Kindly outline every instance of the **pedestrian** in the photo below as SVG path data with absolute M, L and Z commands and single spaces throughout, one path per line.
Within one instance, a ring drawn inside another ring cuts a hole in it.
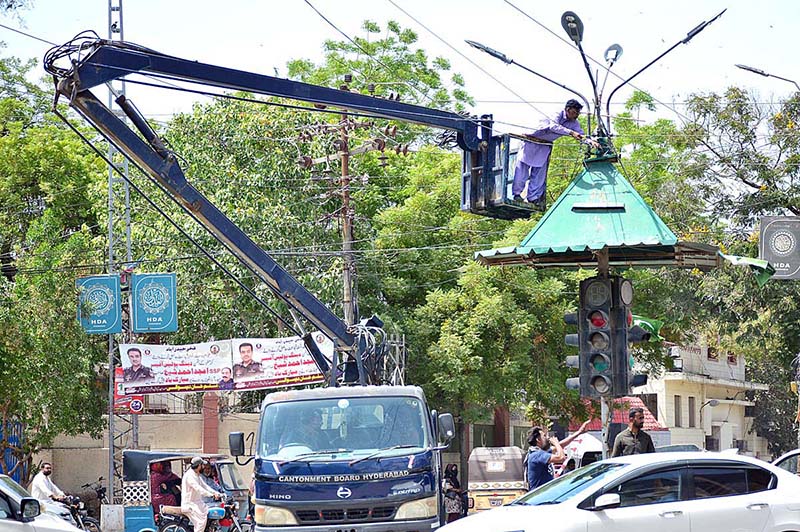
M 133 347 L 128 349 L 127 356 L 131 363 L 130 367 L 124 369 L 123 374 L 124 382 L 133 382 L 143 380 L 152 379 L 154 376 L 150 367 L 142 365 L 142 354 L 140 348 Z
M 201 456 L 195 456 L 190 463 L 190 468 L 184 473 L 181 486 L 182 497 L 181 508 L 181 512 L 189 518 L 193 526 L 195 531 L 204 531 L 207 521 L 208 506 L 203 499 L 205 497 L 212 497 L 216 500 L 220 500 L 222 495 L 208 487 L 201 478 L 200 469 L 206 462 Z
M 629 410 L 629 424 L 628 428 L 620 432 L 615 439 L 611 456 L 613 457 L 655 452 L 655 448 L 652 439 L 649 434 L 642 430 L 644 423 L 644 410 L 639 407 L 634 407 Z
M 575 433 L 560 441 L 555 437 L 548 437 L 546 430 L 541 427 L 533 427 L 529 434 L 528 441 L 530 448 L 525 460 L 529 489 L 534 489 L 554 479 L 554 464 L 562 464 L 566 458 L 563 448 L 573 441 L 576 437 L 586 432 L 590 420 L 586 420 Z
M 30 492 L 32 497 L 44 502 L 61 501 L 65 499 L 65 493 L 52 481 L 50 477 L 53 471 L 51 462 L 43 462 L 38 473 L 34 477 L 29 487 Z
M 583 106 L 577 100 L 571 99 L 566 102 L 564 110 L 559 112 L 554 118 L 543 121 L 539 128 L 526 135 L 526 140 L 517 156 L 517 161 L 514 173 L 512 192 L 514 201 L 523 201 L 522 193 L 527 182 L 527 190 L 526 199 L 539 210 L 544 211 L 546 206 L 546 182 L 548 165 L 553 143 L 557 138 L 570 135 L 577 140 L 584 139 L 584 133 L 577 119 Z M 597 142 L 591 141 L 593 145 Z
M 456 464 L 452 463 L 445 467 L 442 483 L 442 487 L 444 494 L 444 505 L 448 523 L 456 520 L 461 517 L 463 512 L 462 497 L 462 491 L 458 477 L 458 469 Z

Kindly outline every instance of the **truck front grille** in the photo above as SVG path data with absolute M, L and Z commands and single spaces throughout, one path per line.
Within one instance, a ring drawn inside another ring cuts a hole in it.
M 383 506 L 371 508 L 367 507 L 357 508 L 341 508 L 317 510 L 313 509 L 303 510 L 295 510 L 294 512 L 299 522 L 304 523 L 310 523 L 329 524 L 347 522 L 365 522 L 388 519 L 395 514 L 396 506 Z

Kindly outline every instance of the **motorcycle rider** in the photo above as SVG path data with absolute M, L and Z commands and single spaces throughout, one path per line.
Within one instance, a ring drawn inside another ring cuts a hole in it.
M 203 497 L 212 497 L 216 500 L 220 500 L 223 495 L 209 488 L 201 478 L 201 468 L 206 462 L 201 456 L 196 456 L 191 460 L 190 467 L 183 475 L 181 487 L 182 496 L 181 505 L 181 512 L 189 518 L 193 525 L 195 531 L 204 531 L 207 521 L 208 505 L 203 501 Z
M 32 497 L 45 502 L 58 501 L 64 501 L 65 497 L 65 493 L 49 478 L 52 473 L 52 464 L 45 462 L 41 466 L 40 470 L 35 476 L 29 487 Z

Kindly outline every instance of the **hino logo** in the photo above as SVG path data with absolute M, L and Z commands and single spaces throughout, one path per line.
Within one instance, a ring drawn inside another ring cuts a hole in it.
M 343 486 L 338 488 L 337 492 L 337 496 L 340 498 L 344 499 L 349 498 L 352 494 L 351 490 L 348 488 Z

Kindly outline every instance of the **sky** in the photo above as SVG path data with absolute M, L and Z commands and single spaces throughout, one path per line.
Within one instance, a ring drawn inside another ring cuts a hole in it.
M 477 41 L 503 52 L 518 62 L 591 98 L 591 84 L 576 47 L 568 42 L 560 22 L 563 11 L 573 10 L 584 23 L 583 49 L 600 62 L 608 45 L 620 44 L 624 51 L 607 82 L 606 95 L 621 82 L 612 75 L 629 76 L 686 36 L 688 31 L 727 8 L 727 12 L 688 43 L 679 46 L 631 82 L 665 104 L 654 116 L 683 121 L 683 102 L 690 93 L 720 92 L 732 84 L 756 91 L 763 103 L 789 97 L 796 89 L 793 84 L 735 69 L 736 62 L 754 66 L 776 75 L 800 81 L 800 62 L 797 58 L 794 33 L 800 25 L 800 3 L 795 0 L 705 0 L 660 2 L 637 0 L 588 1 L 492 0 L 231 0 L 211 2 L 206 0 L 122 0 L 124 39 L 178 57 L 272 75 L 286 76 L 286 61 L 302 57 L 321 62 L 323 41 L 345 39 L 312 9 L 312 5 L 348 36 L 364 35 L 360 28 L 363 20 L 372 20 L 383 26 L 392 19 L 419 34 L 418 45 L 432 57 L 443 55 L 466 80 L 467 91 L 477 100 L 474 114 L 493 113 L 497 130 L 512 131 L 535 126 L 541 118 L 559 111 L 572 94 L 515 66 L 505 64 L 466 45 L 464 39 Z M 93 29 L 104 38 L 108 36 L 108 0 L 32 0 L 33 5 L 16 16 L 0 16 L 0 23 L 60 45 L 82 30 Z M 128 85 L 128 94 L 146 116 L 156 117 L 189 110 L 196 97 Z M 0 27 L 0 41 L 7 43 L 2 55 L 41 59 L 49 45 Z M 611 109 L 618 112 L 633 88 L 629 84 L 615 95 Z M 600 85 L 606 73 L 600 71 Z

